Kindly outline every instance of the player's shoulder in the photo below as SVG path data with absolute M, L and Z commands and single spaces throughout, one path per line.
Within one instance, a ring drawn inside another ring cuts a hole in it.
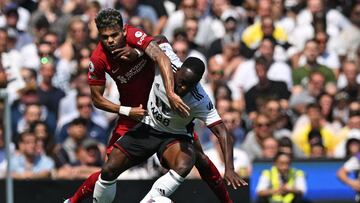
M 147 34 L 142 30 L 136 27 L 126 24 L 124 26 L 126 33 L 126 39 L 127 41 L 133 39 L 141 38 L 142 37 L 147 36 Z
M 204 104 L 204 103 L 208 105 L 210 103 L 208 102 L 212 103 L 209 96 L 208 95 L 199 82 L 196 87 L 190 92 L 193 101 L 196 102 L 197 105 Z M 211 104 L 210 104 L 211 109 L 212 109 Z

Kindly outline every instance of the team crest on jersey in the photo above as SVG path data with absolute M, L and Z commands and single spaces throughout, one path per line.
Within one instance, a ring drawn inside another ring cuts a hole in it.
M 135 37 L 138 38 L 142 36 L 143 34 L 144 33 L 140 31 L 136 31 L 138 32 L 135 32 Z
M 93 63 L 90 61 L 89 66 L 89 70 L 91 73 L 94 72 L 95 68 Z

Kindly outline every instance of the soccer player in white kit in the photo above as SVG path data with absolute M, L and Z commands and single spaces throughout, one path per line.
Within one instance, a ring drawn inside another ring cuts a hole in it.
M 148 105 L 148 115 L 143 118 L 142 122 L 129 131 L 114 144 L 115 148 L 110 154 L 109 159 L 103 167 L 94 191 L 94 202 L 112 202 L 115 196 L 116 188 L 115 180 L 125 170 L 144 161 L 156 152 L 163 166 L 169 169 L 169 172 L 164 175 L 157 180 L 149 192 L 141 202 L 146 202 L 152 198 L 158 196 L 170 196 L 184 180 L 194 165 L 195 159 L 193 140 L 193 120 L 197 118 L 204 122 L 218 138 L 224 155 L 225 165 L 225 180 L 235 188 L 247 184 L 238 175 L 234 170 L 232 149 L 233 147 L 231 136 L 227 136 L 227 131 L 211 101 L 199 83 L 204 72 L 205 66 L 201 60 L 190 56 L 182 65 L 181 68 L 177 70 L 174 76 L 175 82 L 175 91 L 190 108 L 190 116 L 185 118 L 180 116 L 171 110 L 165 91 L 163 82 L 160 74 L 156 72 L 155 77 L 149 97 Z

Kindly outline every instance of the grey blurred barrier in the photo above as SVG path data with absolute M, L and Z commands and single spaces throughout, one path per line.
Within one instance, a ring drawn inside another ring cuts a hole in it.
M 11 127 L 10 110 L 11 112 L 8 96 L 6 89 L 0 89 L 0 97 L 4 102 L 4 111 L 3 120 L 5 143 L 5 151 L 7 163 L 6 185 L 6 203 L 13 203 L 14 201 L 13 180 L 10 174 L 10 167 L 11 163 L 10 158 L 10 153 L 11 133 Z M 5 201 L 1 201 L 1 202 L 5 202 Z

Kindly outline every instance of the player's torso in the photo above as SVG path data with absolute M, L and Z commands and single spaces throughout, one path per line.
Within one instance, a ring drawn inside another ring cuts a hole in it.
M 199 94 L 199 98 L 197 99 L 190 93 L 181 99 L 190 107 L 190 116 L 184 118 L 175 112 L 171 110 L 169 102 L 160 75 L 156 75 L 150 94 L 147 109 L 148 107 L 148 114 L 149 116 L 145 118 L 144 122 L 154 127 L 155 129 L 175 134 L 186 134 L 192 137 L 193 130 L 193 126 L 192 122 L 197 116 L 197 109 L 205 96 Z
M 121 104 L 129 106 L 137 106 L 141 103 L 145 107 L 154 77 L 154 73 L 155 65 L 154 61 L 150 59 L 147 55 L 145 55 L 132 62 L 120 60 L 115 60 L 108 56 L 107 55 L 106 71 L 116 83 L 118 90 L 120 94 L 120 100 Z

